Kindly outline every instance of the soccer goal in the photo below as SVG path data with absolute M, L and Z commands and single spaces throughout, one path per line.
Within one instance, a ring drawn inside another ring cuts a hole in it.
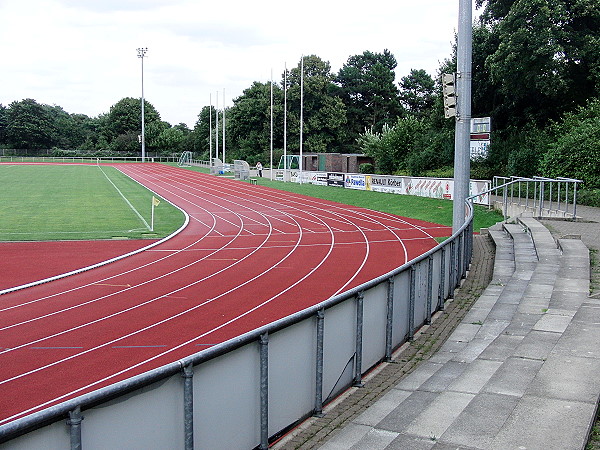
M 178 162 L 178 166 L 181 167 L 190 167 L 192 162 L 192 152 L 190 151 L 186 151 L 181 154 L 181 155 Z

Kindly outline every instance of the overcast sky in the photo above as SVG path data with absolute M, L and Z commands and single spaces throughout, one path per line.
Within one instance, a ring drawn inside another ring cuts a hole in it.
M 135 50 L 140 47 L 149 48 L 144 63 L 144 96 L 160 113 L 162 119 L 174 125 L 183 122 L 192 127 L 201 108 L 209 103 L 210 94 L 214 105 L 219 91 L 219 106 L 223 105 L 223 88 L 227 106 L 255 81 L 267 82 L 273 73 L 274 81 L 280 81 L 286 61 L 288 68 L 296 67 L 302 55 L 315 54 L 331 64 L 333 74 L 337 72 L 350 56 L 361 54 L 366 50 L 380 52 L 387 48 L 397 59 L 396 81 L 413 69 L 424 69 L 434 77 L 440 61 L 449 57 L 458 21 L 458 0 L 378 0 L 372 1 L 334 0 L 275 1 L 271 0 L 0 0 L 0 104 L 7 106 L 13 101 L 32 98 L 41 103 L 60 106 L 70 113 L 81 113 L 94 117 L 107 112 L 121 97 L 141 97 L 141 62 Z

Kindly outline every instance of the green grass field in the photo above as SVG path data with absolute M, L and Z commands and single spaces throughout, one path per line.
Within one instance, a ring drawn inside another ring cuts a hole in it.
M 154 229 L 150 232 L 152 196 L 151 192 L 114 168 L 105 166 L 69 165 L 1 165 L 0 170 L 0 186 L 2 193 L 0 204 L 0 241 L 65 240 L 138 238 L 162 238 L 183 225 L 184 214 L 163 199 L 155 209 Z

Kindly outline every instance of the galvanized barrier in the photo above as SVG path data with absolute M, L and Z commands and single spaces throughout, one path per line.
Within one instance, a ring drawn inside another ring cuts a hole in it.
M 452 237 L 421 256 L 384 275 L 314 306 L 183 359 L 0 426 L 0 442 L 3 449 L 69 448 L 76 449 L 135 448 L 236 449 L 267 448 L 271 440 L 296 423 L 312 415 L 321 415 L 326 404 L 350 386 L 360 386 L 365 372 L 376 364 L 390 359 L 395 348 L 412 339 L 418 329 L 431 321 L 432 314 L 444 308 L 444 301 L 451 297 L 468 269 L 472 252 L 473 208 L 469 200 L 465 223 Z
M 578 184 L 583 181 L 575 179 L 562 177 L 550 178 L 536 176 L 531 178 L 525 177 L 505 177 L 495 176 L 490 191 L 495 193 L 496 197 L 494 201 L 496 208 L 502 211 L 505 220 L 523 211 L 527 211 L 537 218 L 547 217 L 576 218 L 577 208 L 577 194 Z

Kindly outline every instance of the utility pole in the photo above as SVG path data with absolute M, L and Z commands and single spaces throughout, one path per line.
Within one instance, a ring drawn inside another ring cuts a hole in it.
M 453 232 L 457 231 L 465 223 L 465 200 L 469 195 L 470 173 L 470 135 L 471 101 L 472 59 L 472 0 L 459 0 L 459 13 L 457 59 L 456 88 L 457 103 L 456 108 L 455 143 L 454 175 L 453 212 Z

